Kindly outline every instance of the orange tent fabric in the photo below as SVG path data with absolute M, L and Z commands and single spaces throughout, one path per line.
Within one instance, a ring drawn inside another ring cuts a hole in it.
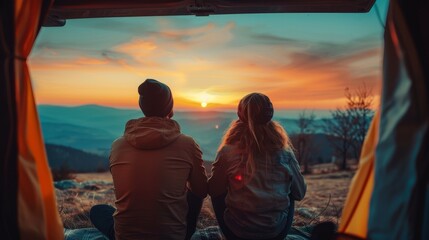
M 367 224 L 369 213 L 369 205 L 374 183 L 374 173 L 375 151 L 378 142 L 380 113 L 377 111 L 373 119 L 365 140 L 363 146 L 360 158 L 359 167 L 355 175 L 352 180 L 343 211 L 339 228 L 339 232 L 345 233 L 357 236 L 365 239 L 367 235 Z
M 18 123 L 18 222 L 21 239 L 63 239 L 63 229 L 57 208 L 52 178 L 48 164 L 35 102 L 32 89 L 28 66 L 26 60 L 31 50 L 43 19 L 42 14 L 46 14 L 47 6 L 43 0 L 34 0 L 30 1 L 20 0 L 15 0 L 15 72 L 16 96 Z

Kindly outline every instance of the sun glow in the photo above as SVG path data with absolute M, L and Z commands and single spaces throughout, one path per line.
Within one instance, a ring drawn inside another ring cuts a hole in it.
M 202 92 L 200 93 L 199 93 L 197 98 L 199 99 L 200 104 L 202 108 L 206 108 L 211 101 L 212 103 L 213 98 L 214 97 L 206 92 Z

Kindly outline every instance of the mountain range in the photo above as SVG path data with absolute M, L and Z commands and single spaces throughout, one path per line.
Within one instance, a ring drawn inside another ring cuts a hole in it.
M 38 105 L 38 111 L 41 122 L 43 135 L 45 142 L 49 144 L 59 145 L 76 149 L 90 153 L 102 156 L 106 159 L 109 153 L 111 144 L 114 140 L 123 134 L 125 124 L 128 120 L 143 117 L 141 110 L 129 109 L 121 109 L 96 105 L 87 105 L 71 107 L 66 106 L 44 105 Z M 212 161 L 215 159 L 216 151 L 223 135 L 233 120 L 237 119 L 236 112 L 204 111 L 177 111 L 173 117 L 180 125 L 183 133 L 193 137 L 200 146 L 203 152 L 203 158 L 208 161 Z M 284 112 L 279 112 L 274 115 L 274 120 L 278 121 L 286 130 L 292 136 L 298 132 L 298 121 L 290 116 L 297 116 Z M 315 140 L 321 145 L 326 145 L 326 136 L 319 131 L 318 136 Z M 332 151 L 327 152 L 326 151 L 315 154 L 315 158 L 328 158 Z M 316 119 L 316 124 L 322 124 L 323 119 Z

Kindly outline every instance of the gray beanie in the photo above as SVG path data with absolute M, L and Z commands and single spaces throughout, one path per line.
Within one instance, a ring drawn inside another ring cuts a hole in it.
M 138 92 L 140 96 L 139 101 L 139 105 L 142 111 L 146 117 L 150 117 L 154 116 L 161 117 L 165 117 L 169 115 L 172 111 L 173 105 L 173 99 L 171 91 L 169 87 L 163 83 L 153 79 L 146 79 L 138 88 Z

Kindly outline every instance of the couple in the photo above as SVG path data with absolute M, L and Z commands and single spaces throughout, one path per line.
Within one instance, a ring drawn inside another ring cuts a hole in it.
M 203 163 L 201 150 L 192 138 L 181 133 L 179 124 L 170 118 L 173 116 L 173 98 L 169 86 L 149 78 L 139 86 L 139 105 L 145 117 L 128 121 L 124 135 L 113 143 L 110 158 L 110 169 L 113 179 L 116 199 L 115 208 L 107 205 L 95 205 L 90 212 L 90 218 L 95 227 L 110 239 L 190 239 L 194 232 L 203 201 L 208 192 L 211 198 L 216 217 L 223 235 L 228 239 L 284 239 L 292 224 L 294 209 L 294 200 L 302 200 L 306 191 L 306 185 L 300 172 L 299 165 L 293 154 L 291 144 L 284 129 L 277 123 L 271 121 L 273 114 L 273 107 L 268 97 L 259 93 L 252 93 L 244 97 L 238 105 L 238 120 L 234 121 L 224 136 L 212 169 L 212 175 L 208 181 Z

